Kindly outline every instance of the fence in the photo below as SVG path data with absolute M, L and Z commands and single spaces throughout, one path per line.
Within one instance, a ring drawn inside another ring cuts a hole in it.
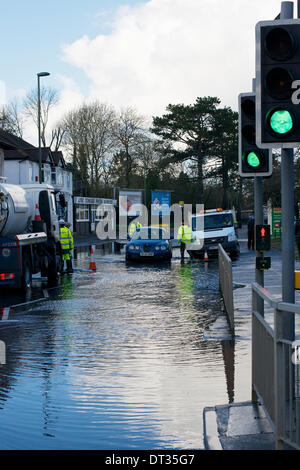
M 234 307 L 233 294 L 232 271 L 232 262 L 230 258 L 225 251 L 220 243 L 218 246 L 219 274 L 220 288 L 223 298 L 229 324 L 231 330 L 234 335 Z
M 255 282 L 252 287 L 252 386 L 257 399 L 262 402 L 274 428 L 277 449 L 283 449 L 285 445 L 300 450 L 300 417 L 299 368 L 299 343 L 283 338 L 282 315 L 291 314 L 300 314 L 300 305 L 286 303 L 272 299 L 267 291 Z M 265 302 L 274 310 L 274 329 L 267 323 L 261 314 L 256 311 L 257 298 L 261 298 Z

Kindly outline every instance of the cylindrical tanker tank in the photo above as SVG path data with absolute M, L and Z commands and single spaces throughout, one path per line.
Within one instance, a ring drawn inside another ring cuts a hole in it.
M 29 231 L 31 223 L 34 217 L 34 211 L 35 209 L 25 190 L 20 186 L 9 184 L 0 184 L 0 236 L 7 236 L 15 234 L 25 233 Z

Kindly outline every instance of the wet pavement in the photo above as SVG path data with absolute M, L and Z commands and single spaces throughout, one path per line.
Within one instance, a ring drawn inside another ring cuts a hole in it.
M 200 449 L 204 447 L 202 417 L 203 410 L 206 406 L 250 399 L 249 341 L 206 340 L 204 333 L 222 313 L 218 276 L 217 259 L 208 263 L 186 260 L 182 263 L 175 249 L 172 263 L 159 264 L 126 265 L 123 253 L 113 253 L 109 245 L 96 248 L 97 272 L 89 272 L 89 248 L 80 246 L 76 251 L 75 274 L 63 276 L 57 288 L 48 289 L 46 284 L 37 279 L 31 293 L 26 298 L 20 294 L 11 296 L 6 292 L 1 294 L 0 313 L 0 340 L 6 344 L 6 364 L 0 366 L 0 449 Z

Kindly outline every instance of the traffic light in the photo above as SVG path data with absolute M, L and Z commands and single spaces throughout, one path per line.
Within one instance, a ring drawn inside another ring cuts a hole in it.
M 256 142 L 260 148 L 291 148 L 300 146 L 300 110 L 297 87 L 299 86 L 300 72 L 300 20 L 296 19 L 259 22 L 256 26 Z
M 271 247 L 270 225 L 256 225 L 255 230 L 255 249 L 260 252 L 269 251 Z
M 239 95 L 239 173 L 241 177 L 269 176 L 272 172 L 272 150 L 260 149 L 256 146 L 255 106 L 255 93 L 244 93 Z

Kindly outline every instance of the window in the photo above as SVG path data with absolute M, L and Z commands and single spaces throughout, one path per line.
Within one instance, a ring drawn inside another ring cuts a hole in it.
M 62 168 L 57 168 L 57 185 L 62 186 L 63 186 L 64 182 L 63 184 L 63 173 Z
M 81 222 L 85 221 L 89 221 L 89 206 L 85 204 L 78 204 L 76 207 L 76 221 Z
M 51 209 L 55 214 L 56 212 L 56 202 L 54 193 L 51 193 L 50 201 Z
M 66 172 L 67 182 L 67 187 L 70 188 L 71 184 L 71 177 L 70 172 Z
M 48 166 L 43 166 L 43 182 L 46 183 L 50 183 L 51 181 L 51 168 Z
M 28 178 L 29 182 L 33 182 L 34 178 L 34 174 L 33 163 L 29 162 L 28 174 Z
M 57 185 L 56 184 L 56 169 L 57 168 L 53 167 L 51 169 L 51 184 Z

